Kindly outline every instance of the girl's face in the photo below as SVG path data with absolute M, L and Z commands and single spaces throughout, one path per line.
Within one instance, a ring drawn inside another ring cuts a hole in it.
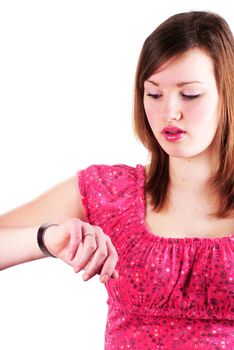
M 210 155 L 211 147 L 209 147 L 213 141 L 218 124 L 218 93 L 213 68 L 213 64 L 212 60 L 205 52 L 196 48 L 190 50 L 184 55 L 176 59 L 172 59 L 164 64 L 148 79 L 144 83 L 144 107 L 148 121 L 155 137 L 165 152 L 171 156 L 178 157 L 193 157 L 203 152 L 208 152 L 207 155 Z M 168 126 L 174 126 L 186 131 L 178 138 L 161 131 Z

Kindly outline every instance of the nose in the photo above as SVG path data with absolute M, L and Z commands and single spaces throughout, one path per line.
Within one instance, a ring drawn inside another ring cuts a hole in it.
M 161 107 L 161 118 L 167 120 L 179 120 L 182 116 L 180 105 L 175 100 L 169 99 L 165 99 Z

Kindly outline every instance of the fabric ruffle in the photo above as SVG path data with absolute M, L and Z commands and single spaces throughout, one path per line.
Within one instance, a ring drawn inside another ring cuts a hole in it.
M 150 231 L 145 223 L 145 207 L 144 186 L 145 178 L 144 167 L 138 164 L 135 168 L 125 165 L 93 165 L 78 172 L 80 190 L 88 221 L 93 225 L 100 226 L 105 233 L 109 235 L 119 255 L 119 259 L 116 267 L 119 273 L 119 280 L 110 279 L 106 285 L 108 293 L 109 314 L 107 332 L 107 338 L 113 338 L 113 332 L 116 332 L 116 325 L 121 324 L 120 315 L 125 314 L 124 318 L 130 319 L 128 323 L 130 332 L 132 322 L 138 318 L 142 319 L 154 328 L 155 317 L 162 317 L 168 320 L 174 319 L 209 320 L 214 325 L 218 322 L 225 321 L 230 322 L 234 320 L 234 234 L 226 237 L 206 238 L 167 238 L 158 236 Z

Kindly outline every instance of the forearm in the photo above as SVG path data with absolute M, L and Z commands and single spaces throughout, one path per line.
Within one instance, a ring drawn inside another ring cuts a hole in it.
M 15 265 L 38 259 L 45 257 L 41 251 L 37 244 L 37 236 L 38 226 L 33 227 L 18 227 L 20 228 L 12 227 L 14 228 L 6 227 L 0 227 L 0 270 L 2 270 Z

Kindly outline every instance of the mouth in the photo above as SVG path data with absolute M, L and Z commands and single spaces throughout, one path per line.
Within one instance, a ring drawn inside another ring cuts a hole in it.
M 163 133 L 168 134 L 176 134 L 185 133 L 185 131 L 166 131 Z
M 179 141 L 183 139 L 186 133 L 186 131 L 175 127 L 167 127 L 162 130 L 162 133 L 166 141 L 170 141 L 172 142 Z
M 171 126 L 167 126 L 169 127 L 165 127 L 162 131 L 163 134 L 175 134 L 186 133 L 186 131 L 182 129 L 178 128 L 174 126 L 175 127 Z

